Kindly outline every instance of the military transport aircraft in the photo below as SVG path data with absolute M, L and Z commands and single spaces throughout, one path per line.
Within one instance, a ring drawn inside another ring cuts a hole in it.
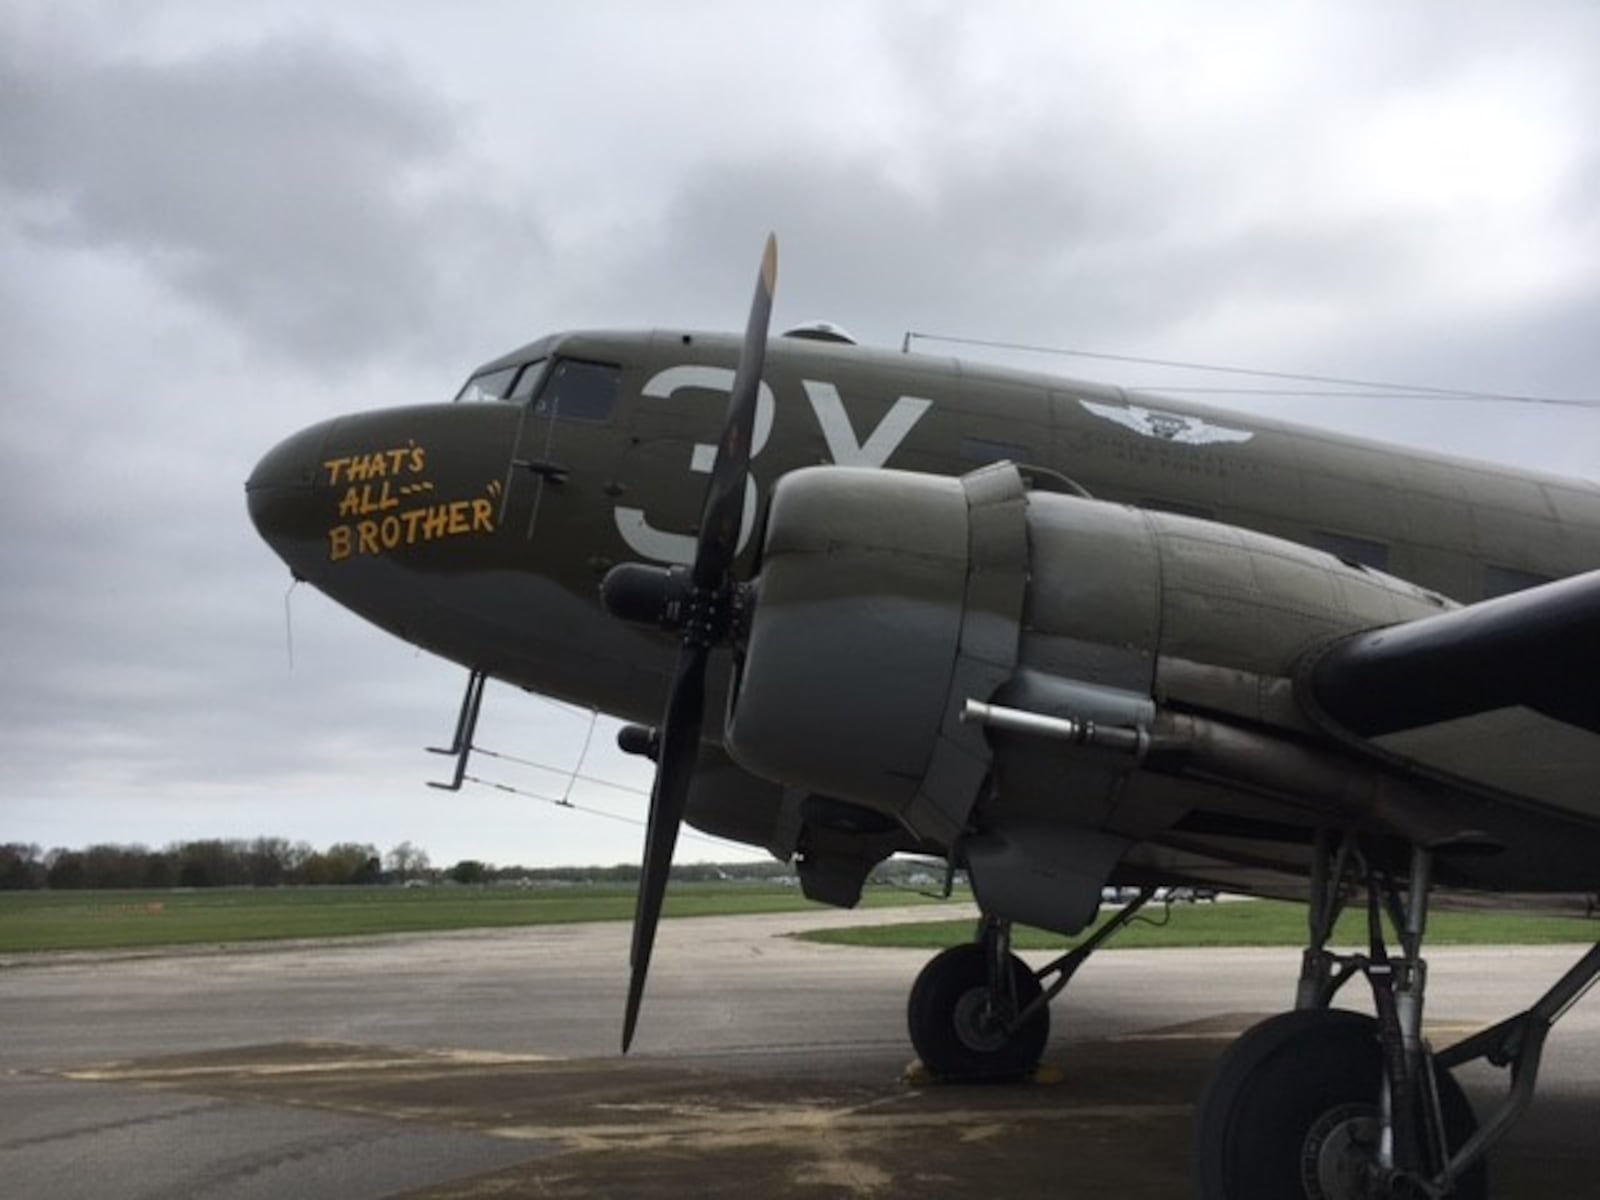
M 941 1077 L 1019 1077 L 1035 1067 L 1048 1037 L 1048 1006 L 1090 952 L 1160 885 L 1193 885 L 1309 900 L 1308 944 L 1293 1009 L 1248 1031 L 1218 1065 L 1196 1122 L 1200 1193 L 1211 1200 L 1486 1195 L 1485 1155 L 1530 1100 L 1547 1030 L 1600 975 L 1598 945 L 1529 1010 L 1441 1054 L 1422 1038 L 1425 922 L 1434 893 L 1596 893 L 1600 881 L 1600 487 L 1416 452 L 1088 383 L 860 347 L 829 325 L 768 338 L 776 253 L 769 241 L 744 338 L 678 331 L 558 333 L 475 370 L 454 402 L 343 415 L 294 434 L 264 456 L 245 485 L 253 522 L 294 574 L 387 631 L 470 669 L 455 742 L 458 784 L 487 676 L 624 717 L 623 746 L 656 760 L 623 1042 L 633 1033 L 680 821 L 793 858 L 808 896 L 850 906 L 872 865 L 899 851 L 938 855 L 967 871 L 984 917 L 975 940 L 934 957 L 909 994 L 910 1039 Z M 1078 950 L 1035 972 L 1009 951 L 1013 921 L 1075 935 L 1092 923 L 1108 882 L 1141 891 Z M 1504 1101 L 1479 1124 L 1449 1071 L 1477 1057 L 1512 1069 Z M 1327 948 L 1335 919 L 1351 900 L 1366 907 L 1371 945 L 1359 955 Z M 1375 1018 L 1330 1007 L 1338 988 L 1359 975 L 1372 990 Z

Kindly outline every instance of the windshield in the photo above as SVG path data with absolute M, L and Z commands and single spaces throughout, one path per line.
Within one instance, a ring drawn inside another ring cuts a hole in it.
M 518 364 L 482 372 L 470 378 L 455 398 L 455 402 L 508 401 L 521 401 L 531 394 L 533 385 L 542 373 L 544 360 L 540 359 L 526 364 Z

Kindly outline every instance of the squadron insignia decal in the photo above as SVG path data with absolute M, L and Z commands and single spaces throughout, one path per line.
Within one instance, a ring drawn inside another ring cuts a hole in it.
M 1124 426 L 1143 436 L 1177 444 L 1194 445 L 1247 442 L 1254 437 L 1253 431 L 1229 428 L 1213 424 L 1198 417 L 1150 409 L 1134 404 L 1123 406 L 1097 403 L 1080 398 L 1080 404 L 1091 414 Z

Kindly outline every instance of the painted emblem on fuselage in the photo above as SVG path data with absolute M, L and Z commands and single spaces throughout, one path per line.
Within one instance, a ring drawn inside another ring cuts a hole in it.
M 1224 427 L 1195 416 L 1150 409 L 1139 405 L 1130 404 L 1123 406 L 1099 403 L 1080 398 L 1080 404 L 1092 415 L 1117 423 L 1143 436 L 1175 444 L 1198 445 L 1245 442 L 1254 437 L 1253 431 Z

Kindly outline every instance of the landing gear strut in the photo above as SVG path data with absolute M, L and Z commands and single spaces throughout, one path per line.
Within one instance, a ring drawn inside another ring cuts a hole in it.
M 1421 954 L 1432 882 L 1432 854 L 1413 849 L 1403 890 L 1388 873 L 1370 867 L 1359 845 L 1321 837 L 1312 878 L 1311 944 L 1304 958 L 1295 1011 L 1274 1017 L 1246 1032 L 1221 1059 L 1199 1107 L 1195 1160 L 1202 1200 L 1393 1200 L 1480 1200 L 1488 1194 L 1485 1155 L 1531 1099 L 1543 1040 L 1554 1022 L 1600 977 L 1600 946 L 1596 946 L 1532 1008 L 1436 1056 L 1421 1035 L 1427 972 Z M 1449 1070 L 1478 1058 L 1513 1068 L 1511 1092 L 1481 1128 Z M 1367 954 L 1337 955 L 1326 948 L 1339 913 L 1358 887 L 1366 888 L 1369 947 Z M 1360 974 L 1371 986 L 1376 1018 L 1328 1008 L 1338 988 Z M 1382 933 L 1385 913 L 1397 936 L 1399 954 L 1392 958 Z
M 1064 989 L 1080 965 L 1148 902 L 1154 891 L 1146 890 L 1075 948 L 1036 972 L 1010 950 L 1011 922 L 988 916 L 980 922 L 976 941 L 942 951 L 926 965 L 913 985 L 908 1004 L 908 1024 L 911 1040 L 923 1065 L 935 1078 L 945 1081 L 1011 1082 L 1031 1075 L 1038 1065 L 1049 1036 L 1049 1003 Z

